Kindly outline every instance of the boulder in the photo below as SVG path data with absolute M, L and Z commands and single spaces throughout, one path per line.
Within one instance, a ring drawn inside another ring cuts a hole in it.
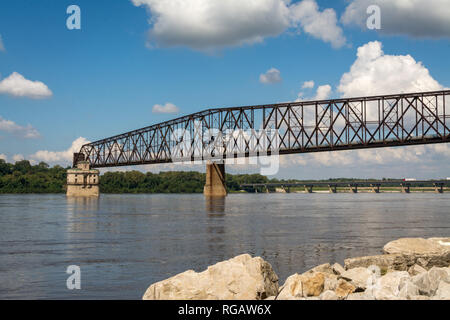
M 369 269 L 361 267 L 357 267 L 359 268 L 355 268 L 347 270 L 343 273 L 342 273 L 340 277 L 349 282 L 358 289 L 362 290 L 364 291 L 367 287 L 368 282 L 372 277 L 373 273 Z
M 303 276 L 298 274 L 295 274 L 288 277 L 285 282 L 280 288 L 280 290 L 278 295 L 276 299 L 279 300 L 289 300 L 296 299 L 304 297 L 303 292 L 303 287 L 302 280 Z
M 403 260 L 401 256 L 393 254 L 395 255 L 384 255 L 368 256 L 353 258 L 345 259 L 344 264 L 345 269 L 347 270 L 359 267 L 367 268 L 371 266 L 375 266 L 379 267 L 383 274 L 388 270 L 392 269 L 393 271 L 395 265 L 399 265 L 403 264 Z
M 386 300 L 403 299 L 399 296 L 400 290 L 400 285 L 402 281 L 409 279 L 409 274 L 405 271 L 394 271 L 388 273 L 377 280 L 375 285 L 369 289 L 369 292 L 373 292 L 374 297 L 378 300 Z
M 252 258 L 249 254 L 244 254 L 226 261 L 221 262 L 209 267 L 205 271 L 198 273 L 192 270 L 187 271 L 165 280 L 153 284 L 148 288 L 143 297 L 144 300 L 208 300 L 212 299 L 219 300 L 257 300 L 264 299 L 270 296 L 275 296 L 278 292 L 278 278 L 270 264 L 259 257 Z
M 430 281 L 430 286 L 431 294 L 434 294 L 438 288 L 439 285 L 441 281 L 445 282 L 450 283 L 450 277 L 447 272 L 446 268 L 442 268 L 432 267 L 428 272 L 428 277 Z
M 329 291 L 327 290 L 335 291 L 337 287 L 338 283 L 338 276 L 334 275 L 325 274 L 324 291 Z
M 320 295 L 323 291 L 324 290 L 325 278 L 324 274 L 320 272 L 316 272 L 310 276 L 303 276 L 306 278 L 302 281 L 303 285 L 303 291 L 305 296 L 310 297 L 315 297 Z
M 419 291 L 420 295 L 424 295 L 429 296 L 431 295 L 431 286 L 429 277 L 428 272 L 424 272 L 412 277 L 412 281 L 417 287 Z
M 351 284 L 343 279 L 340 279 L 338 282 L 337 288 L 336 288 L 335 292 L 337 296 L 341 299 L 345 299 L 349 294 L 353 293 L 356 289 L 356 287 Z
M 450 238 L 432 238 L 428 239 L 418 238 L 403 238 L 389 242 L 384 246 L 383 251 L 387 254 L 401 255 L 405 260 L 408 268 L 416 263 L 427 269 L 429 269 L 434 266 L 443 267 L 448 267 L 450 264 Z
M 434 297 L 440 300 L 450 300 L 450 283 L 444 281 L 440 281 L 438 288 Z
M 332 269 L 333 273 L 337 275 L 341 275 L 345 271 L 344 267 L 339 264 L 340 263 L 335 263 L 334 265 L 333 263 Z
M 337 300 L 339 299 L 335 292 L 331 290 L 326 290 L 328 291 L 324 291 L 320 296 L 320 299 L 323 300 Z
M 404 278 L 407 280 L 401 282 L 400 286 L 399 287 L 400 291 L 399 292 L 398 297 L 403 298 L 410 300 L 413 298 L 411 297 L 418 296 L 419 294 L 419 290 L 417 286 L 410 280 L 412 279 L 408 279 Z
M 408 273 L 412 276 L 414 276 L 421 273 L 426 272 L 427 272 L 427 270 L 419 265 L 420 264 L 414 264 L 413 266 L 409 268 Z
M 308 271 L 308 272 L 301 275 L 295 274 L 287 278 L 285 282 L 281 288 L 277 298 L 277 300 L 288 300 L 297 299 L 305 297 L 317 297 L 324 291 L 325 281 L 325 274 L 321 272 L 316 272 L 312 273 Z
M 330 264 L 328 263 L 327 263 L 315 267 L 303 273 L 303 275 L 308 275 L 313 274 L 318 272 L 326 274 L 334 274 L 333 270 Z

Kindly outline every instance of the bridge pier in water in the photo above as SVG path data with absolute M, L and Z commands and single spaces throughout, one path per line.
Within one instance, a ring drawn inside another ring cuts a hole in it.
M 371 190 L 374 193 L 380 193 L 380 184 L 370 184 Z
M 332 193 L 337 193 L 337 186 L 335 185 L 328 185 L 329 189 L 329 192 Z
M 401 187 L 402 193 L 410 193 L 410 184 L 401 184 Z
M 225 197 L 227 194 L 225 178 L 225 163 L 208 162 L 206 166 L 206 180 L 204 188 L 204 195 L 207 197 Z
M 99 190 L 99 171 L 94 169 L 90 169 L 90 165 L 88 161 L 78 161 L 75 167 L 71 169 L 67 170 L 67 186 L 66 195 L 70 197 L 98 197 L 100 193 Z

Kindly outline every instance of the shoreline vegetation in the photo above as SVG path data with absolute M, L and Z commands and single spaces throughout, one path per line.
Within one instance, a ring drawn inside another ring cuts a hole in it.
M 148 172 L 132 171 L 106 172 L 100 178 L 100 192 L 106 194 L 186 193 L 202 193 L 205 180 L 205 173 L 190 171 L 175 171 L 155 173 Z M 55 193 L 66 193 L 66 172 L 70 167 L 65 168 L 58 165 L 51 167 L 43 161 L 34 166 L 27 160 L 18 161 L 14 164 L 8 163 L 0 158 L 0 194 Z M 243 184 L 286 183 L 339 182 L 368 181 L 372 182 L 383 181 L 393 181 L 392 185 L 383 187 L 387 192 L 397 190 L 400 179 L 383 178 L 382 180 L 370 179 L 341 178 L 322 180 L 299 180 L 293 179 L 285 180 L 273 179 L 257 174 L 226 174 L 226 181 L 228 192 L 232 193 L 247 192 L 239 187 Z M 418 185 L 416 191 L 428 191 L 426 187 Z M 304 191 L 301 187 L 291 189 L 291 192 Z M 329 189 L 317 187 L 315 191 L 326 191 Z

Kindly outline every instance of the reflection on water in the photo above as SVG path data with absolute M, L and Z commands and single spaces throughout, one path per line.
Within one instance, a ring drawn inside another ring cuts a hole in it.
M 346 257 L 379 254 L 385 242 L 401 237 L 414 237 L 449 236 L 450 222 L 450 194 L 232 194 L 225 198 L 205 198 L 201 195 L 103 195 L 99 198 L 67 198 L 62 195 L 0 195 L 0 298 L 79 299 L 110 298 L 139 299 L 150 284 L 189 269 L 204 270 L 207 266 L 243 253 L 261 256 L 270 262 L 283 282 L 286 277 L 297 272 L 301 273 L 316 265 L 327 262 L 342 262 Z M 81 291 L 66 290 L 66 268 L 70 265 L 81 266 Z
M 226 197 L 207 197 L 205 198 L 206 206 L 206 212 L 211 216 L 220 216 L 224 214 L 225 212 L 225 201 Z

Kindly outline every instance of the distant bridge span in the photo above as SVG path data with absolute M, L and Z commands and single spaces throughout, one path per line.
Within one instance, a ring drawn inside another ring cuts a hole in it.
M 265 105 L 210 109 L 87 144 L 74 157 L 74 167 L 79 160 L 89 161 L 91 167 L 96 168 L 205 160 L 209 160 L 277 154 L 288 154 L 401 146 L 450 142 L 450 90 L 315 101 L 304 101 Z

